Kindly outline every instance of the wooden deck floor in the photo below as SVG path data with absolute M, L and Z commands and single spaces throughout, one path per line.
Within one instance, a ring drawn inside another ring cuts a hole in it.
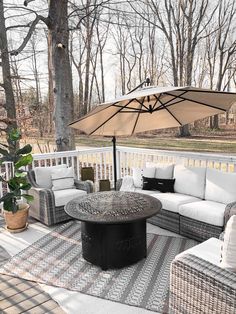
M 20 313 L 37 314 L 51 313 L 60 314 L 65 313 L 58 305 L 55 301 L 51 299 L 50 295 L 44 292 L 37 283 L 24 280 L 4 275 L 0 275 L 0 307 L 1 313 L 8 314 L 16 314 Z
M 0 314 L 17 314 L 21 313 L 34 314 L 48 314 L 52 313 L 59 314 L 63 314 L 65 313 L 59 306 L 50 296 L 49 294 L 45 293 L 42 289 L 37 283 L 18 278 L 0 274 Z M 0 246 L 0 267 L 9 257 L 8 253 Z M 0 234 L 1 237 L 1 231 Z

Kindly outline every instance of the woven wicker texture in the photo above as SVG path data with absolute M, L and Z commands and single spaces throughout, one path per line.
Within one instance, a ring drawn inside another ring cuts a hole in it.
M 189 254 L 178 258 L 172 262 L 170 278 L 170 313 L 175 314 L 236 314 L 236 274 L 232 272 L 223 269 L 195 256 Z

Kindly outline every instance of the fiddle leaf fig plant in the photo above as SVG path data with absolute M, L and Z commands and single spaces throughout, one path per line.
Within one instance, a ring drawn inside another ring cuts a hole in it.
M 0 174 L 0 181 L 4 182 L 8 185 L 9 191 L 4 194 L 0 199 L 0 203 L 3 202 L 3 206 L 4 210 L 9 211 L 14 213 L 19 210 L 19 201 L 22 197 L 29 201 L 33 201 L 33 196 L 28 195 L 24 191 L 31 189 L 31 184 L 27 180 L 27 172 L 21 168 L 31 164 L 33 160 L 32 154 L 31 153 L 32 149 L 31 145 L 28 144 L 21 148 L 19 148 L 19 144 L 21 137 L 20 131 L 16 129 L 12 129 L 8 134 L 7 141 L 8 144 L 0 143 L 0 166 L 5 162 L 10 162 L 11 172 L 7 179 L 5 174 Z

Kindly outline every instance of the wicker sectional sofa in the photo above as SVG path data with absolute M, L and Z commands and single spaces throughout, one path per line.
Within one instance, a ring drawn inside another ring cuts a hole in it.
M 191 238 L 201 242 L 213 237 L 218 238 L 224 229 L 228 209 L 236 198 L 236 173 L 225 172 L 211 168 L 201 167 L 186 167 L 180 164 L 172 165 L 152 164 L 148 163 L 144 169 L 134 168 L 132 176 L 126 176 L 118 182 L 119 188 L 124 191 L 127 190 L 148 194 L 159 199 L 162 203 L 162 209 L 160 213 L 149 219 L 150 223 Z M 174 193 L 164 193 L 154 190 L 142 190 L 142 176 L 152 178 L 175 179 L 174 188 Z

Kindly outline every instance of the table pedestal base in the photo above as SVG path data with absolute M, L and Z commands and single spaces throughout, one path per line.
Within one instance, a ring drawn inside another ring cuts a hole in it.
M 95 265 L 100 266 L 103 270 L 107 270 L 109 268 L 120 268 L 134 263 L 146 257 L 146 220 L 143 220 L 135 222 L 118 224 L 99 224 L 88 222 L 82 222 L 82 242 L 83 258 Z

